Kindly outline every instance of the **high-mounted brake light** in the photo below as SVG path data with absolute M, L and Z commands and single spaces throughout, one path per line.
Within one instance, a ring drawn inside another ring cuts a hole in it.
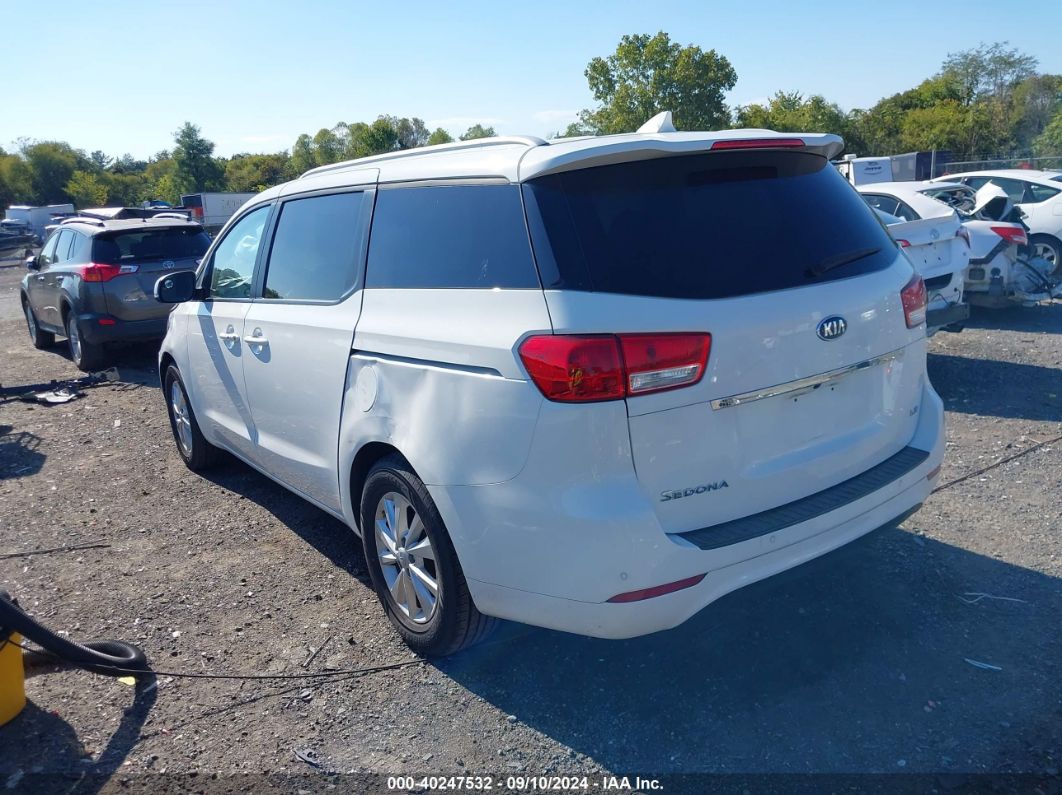
M 615 400 L 693 385 L 703 378 L 710 350 L 711 334 L 698 332 L 606 335 L 543 335 L 530 337 L 520 345 L 519 354 L 530 376 L 546 398 L 559 402 L 585 402 Z
M 1010 243 L 1022 246 L 1027 245 L 1028 239 L 1025 231 L 1023 227 L 1016 225 L 1010 225 L 1008 226 L 994 226 L 990 227 L 992 231 Z
M 905 315 L 907 328 L 914 328 L 926 322 L 927 304 L 927 294 L 925 284 L 921 276 L 916 273 L 901 291 L 900 295 Z
M 795 138 L 766 138 L 764 139 L 735 139 L 719 140 L 712 143 L 710 150 L 777 148 L 801 148 L 805 146 L 805 142 L 801 139 Z

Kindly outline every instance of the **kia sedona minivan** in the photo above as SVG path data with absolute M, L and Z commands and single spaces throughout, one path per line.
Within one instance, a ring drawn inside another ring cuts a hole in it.
M 675 627 L 721 596 L 903 519 L 929 497 L 944 450 L 942 403 L 926 378 L 925 285 L 871 211 L 828 161 L 843 148 L 836 135 L 730 130 L 710 133 L 661 131 L 549 141 L 524 137 L 494 138 L 415 149 L 322 167 L 252 198 L 227 224 L 196 269 L 159 278 L 155 297 L 174 304 L 158 364 L 178 451 L 192 470 L 205 469 L 223 449 L 344 522 L 360 536 L 372 581 L 387 614 L 410 647 L 426 655 L 450 654 L 482 638 L 498 618 L 604 638 L 624 638 Z

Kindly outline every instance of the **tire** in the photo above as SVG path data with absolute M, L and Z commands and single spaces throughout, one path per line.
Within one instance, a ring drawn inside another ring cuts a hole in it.
M 498 623 L 497 619 L 483 615 L 476 609 L 451 541 L 440 515 L 424 484 L 400 455 L 390 455 L 377 462 L 369 472 L 363 490 L 360 513 L 364 552 L 373 586 L 390 620 L 408 646 L 423 657 L 439 657 L 453 654 L 483 640 Z M 430 606 L 431 589 L 427 581 L 435 582 L 435 600 Z M 383 523 L 381 530 L 377 525 L 378 515 Z M 380 544 L 386 545 L 381 556 Z
M 171 364 L 166 371 L 163 383 L 168 415 L 177 450 L 187 467 L 194 472 L 203 472 L 216 464 L 220 451 L 206 440 L 201 431 L 193 411 L 177 367 Z
M 1032 235 L 1029 240 L 1030 252 L 1032 256 L 1038 256 L 1050 262 L 1054 265 L 1053 275 L 1062 275 L 1062 243 L 1057 239 L 1049 235 Z
M 34 347 L 39 350 L 50 348 L 55 345 L 55 337 L 54 333 L 41 330 L 38 324 L 34 313 L 27 299 L 24 297 L 22 303 L 28 331 L 31 341 Z
M 106 350 L 104 346 L 87 342 L 83 337 L 75 313 L 70 309 L 66 316 L 65 324 L 70 355 L 73 362 L 79 369 L 85 372 L 90 372 L 101 369 L 106 361 Z

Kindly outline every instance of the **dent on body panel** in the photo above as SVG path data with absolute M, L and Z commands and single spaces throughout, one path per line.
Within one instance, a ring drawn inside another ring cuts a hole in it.
M 511 480 L 521 471 L 527 459 L 542 399 L 526 382 L 426 365 L 355 356 L 350 359 L 342 421 L 340 459 L 348 469 L 356 451 L 369 442 L 385 442 L 397 448 L 409 461 L 423 481 L 430 485 L 483 485 Z

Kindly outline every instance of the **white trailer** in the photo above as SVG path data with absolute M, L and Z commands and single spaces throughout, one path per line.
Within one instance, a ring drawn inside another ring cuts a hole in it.
M 191 212 L 191 219 L 199 222 L 211 233 L 216 233 L 241 206 L 258 194 L 252 193 L 207 192 L 193 194 L 181 195 L 181 206 Z
M 45 228 L 52 223 L 53 216 L 66 216 L 73 215 L 75 211 L 73 204 L 53 204 L 55 205 L 39 206 L 15 205 L 6 209 L 5 220 L 11 220 L 24 222 L 32 233 L 42 238 L 45 236 Z

